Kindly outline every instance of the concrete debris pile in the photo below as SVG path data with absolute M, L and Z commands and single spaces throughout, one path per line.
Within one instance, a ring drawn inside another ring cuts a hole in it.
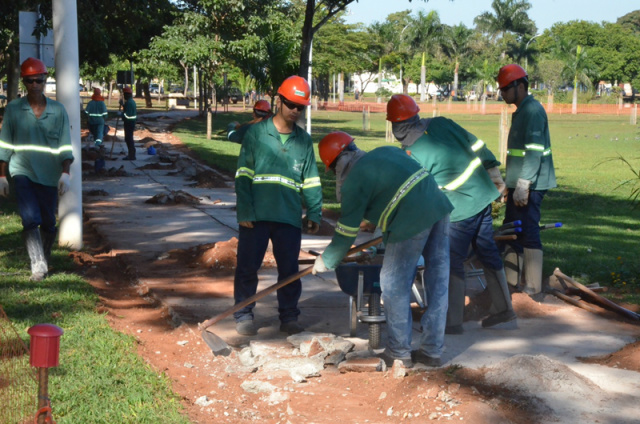
M 168 193 L 160 193 L 145 201 L 145 203 L 156 204 L 200 204 L 202 199 L 198 197 L 192 195 L 186 192 L 181 190 L 171 191 Z

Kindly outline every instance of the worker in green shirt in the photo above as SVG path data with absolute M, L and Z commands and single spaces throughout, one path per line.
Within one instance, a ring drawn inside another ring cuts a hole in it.
M 392 131 L 406 152 L 433 175 L 440 188 L 454 206 L 449 227 L 451 265 L 449 284 L 449 306 L 447 316 L 447 334 L 462 334 L 466 287 L 464 265 L 472 248 L 483 267 L 488 289 L 492 300 L 492 314 L 482 321 L 483 327 L 489 327 L 516 319 L 499 250 L 493 238 L 492 202 L 500 197 L 505 185 L 498 168 L 500 164 L 485 143 L 451 120 L 443 117 L 420 119 L 418 106 L 412 97 L 405 95 L 393 95 L 387 105 L 387 120 L 392 121 Z
M 125 87 L 123 90 L 124 102 L 121 101 L 121 105 L 123 110 L 120 114 L 123 119 L 123 124 L 126 144 L 128 149 L 128 155 L 125 159 L 132 160 L 136 160 L 136 153 L 134 141 L 134 134 L 137 117 L 137 106 L 133 98 L 133 93 L 131 87 Z
M 509 282 L 513 285 L 520 285 L 520 255 L 524 256 L 524 275 L 525 279 L 523 291 L 531 296 L 540 293 L 542 288 L 542 276 L 543 254 L 540 232 L 541 205 L 547 190 L 557 187 L 550 141 L 550 135 L 546 111 L 541 104 L 528 93 L 528 76 L 525 70 L 517 64 L 510 64 L 501 68 L 497 78 L 502 97 L 507 104 L 513 104 L 518 108 L 512 115 L 512 122 L 508 137 L 506 171 L 505 182 L 508 188 L 505 216 L 505 222 L 512 222 L 518 220 L 522 221 L 522 231 L 515 242 L 510 243 L 505 255 L 505 265 Z
M 271 106 L 267 100 L 258 100 L 254 105 L 252 113 L 253 119 L 247 123 L 241 124 L 237 122 L 232 122 L 228 125 L 227 132 L 227 139 L 230 141 L 241 144 L 245 134 L 250 127 L 252 125 L 262 121 L 272 116 Z
M 105 127 L 105 120 L 108 114 L 104 99 L 99 88 L 94 88 L 94 92 L 91 98 L 85 109 L 85 112 L 88 116 L 88 124 L 90 132 L 94 139 L 94 143 L 96 147 L 100 147 L 102 145 L 104 136 L 108 131 L 108 126 Z

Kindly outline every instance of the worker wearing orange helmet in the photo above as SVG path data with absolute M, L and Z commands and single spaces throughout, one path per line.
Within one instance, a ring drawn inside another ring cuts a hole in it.
M 505 218 L 505 222 L 522 221 L 522 231 L 515 242 L 511 243 L 505 254 L 505 265 L 509 282 L 513 285 L 519 284 L 519 255 L 524 255 L 524 271 L 525 281 L 523 291 L 528 294 L 533 295 L 540 293 L 542 286 L 542 274 L 543 254 L 539 228 L 541 204 L 547 190 L 557 187 L 550 141 L 550 135 L 547 116 L 543 106 L 528 93 L 528 76 L 525 70 L 517 64 L 510 64 L 501 68 L 497 78 L 502 97 L 507 104 L 514 104 L 517 108 L 513 115 L 508 138 L 505 182 L 508 188 Z
M 108 131 L 108 125 L 105 129 L 105 120 L 108 114 L 104 99 L 99 88 L 94 88 L 94 92 L 91 98 L 85 109 L 85 112 L 88 116 L 88 123 L 90 132 L 94 139 L 94 144 L 98 147 L 102 145 L 104 136 Z
M 451 120 L 443 117 L 420 119 L 418 106 L 409 95 L 393 95 L 387 105 L 387 120 L 392 121 L 392 131 L 406 152 L 431 173 L 455 208 L 451 214 L 449 231 L 450 249 L 449 306 L 447 313 L 447 334 L 462 334 L 465 299 L 465 276 L 464 265 L 472 246 L 483 266 L 488 289 L 491 297 L 494 313 L 482 321 L 483 327 L 489 327 L 516 319 L 499 250 L 493 239 L 492 202 L 502 196 L 505 186 L 498 167 L 500 163 L 482 141 Z
M 254 105 L 252 114 L 254 118 L 250 121 L 241 125 L 237 122 L 232 122 L 228 125 L 227 132 L 227 139 L 230 141 L 241 144 L 245 134 L 250 126 L 272 116 L 271 106 L 269 102 L 265 100 L 258 100 Z
M 298 260 L 303 222 L 306 232 L 317 233 L 321 221 L 322 193 L 312 141 L 310 135 L 295 124 L 306 106 L 310 104 L 310 86 L 304 78 L 293 75 L 284 81 L 278 89 L 276 101 L 277 113 L 269 118 L 250 126 L 244 137 L 239 155 L 235 183 L 239 229 L 236 271 L 234 281 L 234 297 L 237 304 L 255 294 L 258 286 L 258 271 L 262 263 L 269 241 L 271 241 L 280 281 L 298 272 Z M 289 334 L 301 332 L 304 328 L 297 322 L 300 311 L 298 307 L 302 286 L 299 279 L 277 291 L 280 330 Z M 250 336 L 257 334 L 253 313 L 254 303 L 234 313 L 238 334 Z M 303 219 L 303 202 L 307 209 Z
M 324 137 L 318 145 L 320 156 L 327 168 L 336 172 L 336 177 L 345 180 L 342 188 L 341 215 L 331 242 L 322 255 L 316 259 L 312 272 L 316 274 L 336 268 L 356 238 L 361 220 L 377 223 L 386 245 L 380 280 L 389 337 L 385 350 L 380 356 L 389 367 L 398 359 L 406 367 L 412 367 L 414 360 L 429 366 L 440 366 L 443 351 L 446 319 L 449 264 L 448 231 L 449 214 L 454 207 L 441 192 L 431 174 L 399 149 L 390 146 L 380 147 L 362 155 L 352 155 L 348 153 L 354 150 L 353 137 L 343 132 L 333 132 Z M 419 350 L 412 352 L 411 290 L 418 261 L 422 253 L 426 263 L 425 283 L 429 307 L 421 319 L 423 330 Z M 349 175 L 337 175 L 337 164 L 345 154 L 351 164 L 341 169 Z
M 123 119 L 123 124 L 125 136 L 125 140 L 128 150 L 127 160 L 136 160 L 136 153 L 134 139 L 134 134 L 137 117 L 137 106 L 133 98 L 133 93 L 132 88 L 127 86 L 123 88 L 124 102 L 121 99 L 120 104 L 123 110 L 120 115 Z
M 28 58 L 21 64 L 21 73 L 22 81 L 27 90 L 27 95 L 12 101 L 7 105 L 0 134 L 0 195 L 5 197 L 9 195 L 8 170 L 13 180 L 19 212 L 22 220 L 24 238 L 30 260 L 32 281 L 39 281 L 46 277 L 51 250 L 57 233 L 56 222 L 56 210 L 59 196 L 64 195 L 70 189 L 70 167 L 73 159 L 69 120 L 63 104 L 47 98 L 44 94 L 46 78 L 48 72 L 44 63 L 36 58 Z

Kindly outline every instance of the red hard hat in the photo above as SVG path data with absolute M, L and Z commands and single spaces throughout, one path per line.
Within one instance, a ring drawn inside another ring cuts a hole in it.
M 302 77 L 294 75 L 287 78 L 278 89 L 277 93 L 294 103 L 307 106 L 310 105 L 310 88 L 308 82 Z
M 497 79 L 498 81 L 498 88 L 501 89 L 508 85 L 512 82 L 522 78 L 528 77 L 527 72 L 520 66 L 516 64 L 510 64 L 502 67 L 499 71 Z
M 124 87 L 123 89 L 123 93 L 127 93 L 132 94 L 132 90 L 131 87 Z
M 350 143 L 355 139 L 346 132 L 338 131 L 327 134 L 321 141 L 318 146 L 320 157 L 322 161 L 328 169 L 338 156 Z
M 271 107 L 269 102 L 265 100 L 258 100 L 254 105 L 253 109 L 269 113 L 271 112 Z
M 21 68 L 21 77 L 33 76 L 34 75 L 48 74 L 47 68 L 43 62 L 35 58 L 29 57 L 22 63 Z
M 412 97 L 402 94 L 396 94 L 398 95 L 393 95 L 387 104 L 387 115 L 386 120 L 393 122 L 398 122 L 406 120 L 417 115 L 420 110 L 414 99 Z

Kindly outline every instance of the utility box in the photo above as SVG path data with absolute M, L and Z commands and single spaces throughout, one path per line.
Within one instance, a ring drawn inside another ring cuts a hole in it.
M 30 363 L 32 367 L 43 368 L 57 367 L 59 364 L 59 358 L 60 338 L 63 333 L 62 329 L 52 324 L 38 324 L 28 329 L 28 333 L 31 337 L 30 350 Z

